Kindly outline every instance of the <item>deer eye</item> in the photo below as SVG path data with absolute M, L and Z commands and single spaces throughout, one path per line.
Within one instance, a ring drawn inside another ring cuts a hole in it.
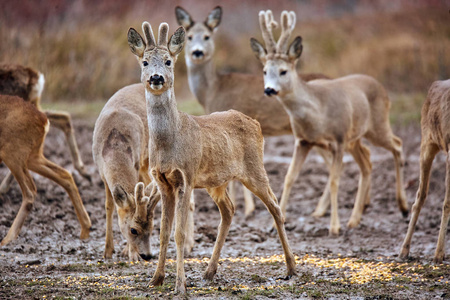
M 188 36 L 188 40 L 192 40 L 192 36 Z
M 168 60 L 165 62 L 166 66 L 170 66 L 171 64 L 171 60 Z
M 132 233 L 130 234 L 137 235 L 138 235 L 138 233 L 136 229 L 135 228 L 131 228 L 130 232 Z
M 265 71 L 263 71 L 263 74 L 266 75 L 268 73 Z
M 148 66 L 148 62 L 147 61 L 143 61 L 143 66 Z
M 204 36 L 204 40 L 209 40 L 210 36 Z
M 288 71 L 284 70 L 280 72 L 280 76 L 283 76 L 287 74 L 287 72 Z

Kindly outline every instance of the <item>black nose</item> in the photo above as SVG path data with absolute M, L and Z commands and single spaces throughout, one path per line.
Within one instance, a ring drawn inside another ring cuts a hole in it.
M 268 96 L 277 95 L 278 93 L 277 91 L 272 88 L 266 88 L 264 91 L 264 93 Z
M 148 261 L 154 257 L 150 254 L 149 255 L 143 254 L 139 254 L 141 258 L 145 260 L 146 261 Z
M 203 51 L 197 50 L 196 50 L 192 52 L 192 55 L 195 57 L 199 58 L 203 56 L 204 56 L 204 55 Z
M 149 82 L 152 84 L 156 84 L 156 85 L 160 84 L 164 84 L 165 81 L 163 76 L 157 75 L 152 75 L 150 78 Z

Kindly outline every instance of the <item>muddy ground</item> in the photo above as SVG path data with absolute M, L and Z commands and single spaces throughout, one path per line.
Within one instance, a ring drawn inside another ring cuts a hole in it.
M 291 246 L 297 258 L 297 276 L 287 281 L 281 280 L 286 270 L 281 255 L 282 249 L 276 235 L 269 232 L 271 218 L 261 201 L 257 200 L 255 213 L 248 219 L 244 218 L 243 199 L 239 192 L 235 217 L 221 256 L 218 272 L 213 282 L 203 282 L 202 275 L 212 251 L 220 216 L 214 202 L 201 190 L 196 191 L 196 244 L 186 263 L 188 295 L 194 298 L 252 299 L 275 298 L 390 299 L 417 299 L 450 298 L 450 268 L 448 259 L 441 265 L 431 265 L 440 224 L 442 200 L 444 196 L 445 156 L 441 153 L 435 160 L 428 199 L 421 213 L 411 248 L 411 259 L 407 262 L 400 262 L 397 257 L 410 218 L 403 218 L 395 201 L 395 173 L 392 155 L 385 150 L 372 147 L 373 174 L 371 196 L 372 201 L 358 227 L 350 230 L 346 228 L 356 194 L 359 172 L 356 163 L 347 155 L 339 192 L 339 213 L 342 231 L 339 237 L 328 237 L 329 214 L 319 219 L 310 217 L 326 184 L 327 170 L 316 154 L 311 154 L 293 188 L 287 213 L 286 229 Z M 112 260 L 106 261 L 102 258 L 105 234 L 104 188 L 93 162 L 91 153 L 93 122 L 75 121 L 77 138 L 83 159 L 94 179 L 91 184 L 74 171 L 63 134 L 51 128 L 46 141 L 45 153 L 47 157 L 73 172 L 83 200 L 92 221 L 91 237 L 86 241 L 79 241 L 80 227 L 69 198 L 62 188 L 45 178 L 34 175 L 38 191 L 34 208 L 27 219 L 17 240 L 0 249 L 0 299 L 99 298 L 119 299 L 156 297 L 169 298 L 174 297 L 175 264 L 171 260 L 167 263 L 165 284 L 161 287 L 147 287 L 157 261 L 130 263 L 119 255 L 125 243 L 114 220 L 115 253 Z M 266 139 L 265 165 L 273 190 L 279 199 L 283 182 L 293 150 L 293 137 L 285 136 Z M 408 126 L 394 130 L 404 140 L 404 153 L 406 158 L 405 183 L 408 201 L 411 206 L 418 186 L 420 131 L 419 126 Z M 21 191 L 15 182 L 11 190 L 0 198 L 0 239 L 5 236 L 21 204 Z M 152 240 L 152 253 L 157 255 L 159 248 L 159 214 Z M 175 244 L 172 240 L 169 246 L 169 259 L 175 259 Z M 0 165 L 0 179 L 7 171 L 5 165 Z M 450 253 L 450 238 L 445 247 Z

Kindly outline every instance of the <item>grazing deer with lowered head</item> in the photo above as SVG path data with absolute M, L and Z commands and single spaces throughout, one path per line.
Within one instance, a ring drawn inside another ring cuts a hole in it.
M 442 150 L 446 152 L 447 156 L 446 171 L 446 191 L 443 205 L 441 222 L 438 240 L 434 258 L 434 263 L 442 263 L 445 252 L 444 245 L 450 213 L 450 155 L 449 157 L 450 146 L 450 80 L 444 81 L 437 81 L 432 84 L 429 90 L 427 98 L 423 105 L 421 115 L 421 125 L 422 135 L 420 155 L 420 183 L 415 202 L 412 208 L 411 218 L 406 236 L 401 249 L 400 257 L 404 259 L 409 256 L 411 240 L 419 214 L 427 196 L 432 163 L 437 153 Z
M 160 197 L 152 187 L 148 169 L 149 161 L 148 143 L 149 139 L 144 85 L 140 84 L 134 84 L 123 88 L 114 94 L 104 106 L 95 124 L 92 149 L 93 157 L 105 186 L 106 234 L 106 240 L 104 258 L 111 258 L 114 250 L 112 220 L 115 207 L 117 211 L 121 233 L 127 239 L 127 244 L 122 253 L 132 261 L 137 261 L 140 257 L 145 260 L 151 259 L 150 239 L 153 228 L 154 209 Z M 188 235 L 184 250 L 189 254 L 194 244 L 194 236 L 193 217 L 194 203 L 191 199 L 188 227 Z M 142 187 L 135 191 L 135 187 L 138 182 L 143 182 L 151 192 L 150 197 L 143 199 Z
M 18 96 L 34 105 L 38 110 L 42 111 L 40 103 L 45 81 L 44 75 L 40 72 L 31 68 L 18 65 L 4 64 L 0 66 L 0 94 L 5 95 L 13 95 Z M 66 112 L 44 111 L 50 121 L 52 126 L 58 128 L 64 132 L 70 151 L 75 168 L 81 175 L 90 181 L 91 177 L 87 172 L 81 159 L 75 137 L 70 115 Z M 12 182 L 13 176 L 9 172 L 0 185 L 0 194 L 7 192 Z
M 37 191 L 35 184 L 28 170 L 30 170 L 50 179 L 65 189 L 74 205 L 75 211 L 81 226 L 81 230 L 80 239 L 88 239 L 91 222 L 81 199 L 76 185 L 70 173 L 61 167 L 51 162 L 45 158 L 43 154 L 44 140 L 49 127 L 49 123 L 47 117 L 32 104 L 16 96 L 4 95 L 0 95 L 0 163 L 3 161 L 19 184 L 22 191 L 22 204 L 16 217 L 6 236 L 2 240 L 0 245 L 3 246 L 16 239 L 24 223 L 26 218 L 32 209 Z
M 145 88 L 149 133 L 149 167 L 161 194 L 162 208 L 159 261 L 155 272 L 150 282 L 151 285 L 162 285 L 165 275 L 165 263 L 169 239 L 174 218 L 175 218 L 175 239 L 177 255 L 177 263 L 176 292 L 186 293 L 186 282 L 184 270 L 184 245 L 186 233 L 186 223 L 191 191 L 195 188 L 205 188 L 218 207 L 221 215 L 221 221 L 213 253 L 204 277 L 209 280 L 213 278 L 217 270 L 220 253 L 228 233 L 234 212 L 234 206 L 227 193 L 226 188 L 229 181 L 237 179 L 262 200 L 274 218 L 285 256 L 289 277 L 295 273 L 295 260 L 289 246 L 283 223 L 284 221 L 277 200 L 270 187 L 263 163 L 263 136 L 258 122 L 239 112 L 232 110 L 199 117 L 191 116 L 177 110 L 174 92 L 174 67 L 176 59 L 183 47 L 185 40 L 185 30 L 180 26 L 168 40 L 168 23 L 162 23 L 159 28 L 159 38 L 157 43 L 149 23 L 144 22 L 142 27 L 145 35 L 145 41 L 133 27 L 128 32 L 128 42 L 132 51 L 136 56 L 141 66 L 141 80 Z
M 187 11 L 178 6 L 175 10 L 176 17 L 179 25 L 183 26 L 186 30 L 187 39 L 185 47 L 185 55 L 190 89 L 204 109 L 207 114 L 218 111 L 225 111 L 231 109 L 237 110 L 257 120 L 260 124 L 264 136 L 278 136 L 292 133 L 289 117 L 281 104 L 272 100 L 263 93 L 264 82 L 262 76 L 240 73 L 230 73 L 222 74 L 217 72 L 213 60 L 215 45 L 213 37 L 221 21 L 222 15 L 222 8 L 218 6 L 212 10 L 204 22 L 195 22 Z M 251 193 L 244 187 L 245 211 L 246 216 L 250 215 L 255 208 Z M 322 74 L 298 74 L 305 81 L 321 78 L 329 78 Z M 235 193 L 230 183 L 230 196 L 234 203 Z
M 408 209 L 403 184 L 402 140 L 393 134 L 389 122 L 389 113 L 390 103 L 387 93 L 381 84 L 373 78 L 365 75 L 351 75 L 331 80 L 317 80 L 306 82 L 301 79 L 295 70 L 296 63 L 302 52 L 302 40 L 299 35 L 289 46 L 288 41 L 295 26 L 295 12 L 282 11 L 281 18 L 282 32 L 277 44 L 271 31 L 276 25 L 271 11 L 260 11 L 259 18 L 266 49 L 255 39 L 251 38 L 251 47 L 264 67 L 265 94 L 269 96 L 276 96 L 289 114 L 292 128 L 296 139 L 293 160 L 286 175 L 281 202 L 281 206 L 284 214 L 293 182 L 297 177 L 309 151 L 314 146 L 328 150 L 332 156 L 329 180 L 327 186 L 330 192 L 331 204 L 331 217 L 330 234 L 338 234 L 340 227 L 338 212 L 337 195 L 344 151 L 350 152 L 359 166 L 361 173 L 355 204 L 348 225 L 351 229 L 359 224 L 364 208 L 370 201 L 370 183 L 371 173 L 370 150 L 360 141 L 364 137 L 373 144 L 385 148 L 393 153 L 396 168 L 397 184 L 396 200 L 404 215 L 408 213 Z M 324 209 L 328 205 L 319 203 Z

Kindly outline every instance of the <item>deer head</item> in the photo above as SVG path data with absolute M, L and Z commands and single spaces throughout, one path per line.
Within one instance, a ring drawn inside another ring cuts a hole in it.
M 154 210 L 160 199 L 160 194 L 152 181 L 145 189 L 145 194 L 149 196 L 144 196 L 144 184 L 140 181 L 135 187 L 135 192 L 132 196 L 119 187 L 114 189 L 113 193 L 113 197 L 115 201 L 119 218 L 119 225 L 122 235 L 127 239 L 130 260 L 138 260 L 137 253 L 143 260 L 149 260 L 152 258 L 150 248 L 150 239 L 153 226 Z
M 222 13 L 222 8 L 218 6 L 212 10 L 204 22 L 200 23 L 195 23 L 187 11 L 177 5 L 175 12 L 178 24 L 184 27 L 186 30 L 187 39 L 186 44 L 186 55 L 188 59 L 188 63 L 200 64 L 211 59 L 215 50 L 215 45 L 212 37 L 221 21 Z
M 276 95 L 281 96 L 291 93 L 298 78 L 295 66 L 302 52 L 302 38 L 298 35 L 288 47 L 288 42 L 296 23 L 296 16 L 294 12 L 283 11 L 281 15 L 281 22 L 282 34 L 276 44 L 272 30 L 278 26 L 274 20 L 272 12 L 269 10 L 259 12 L 260 25 L 266 48 L 254 38 L 251 39 L 251 47 L 256 56 L 262 63 L 264 67 L 264 78 L 265 86 L 264 93 L 268 96 Z
M 159 36 L 158 43 L 156 43 L 151 26 L 148 22 L 143 22 L 142 27 L 145 37 L 145 41 L 141 36 L 134 28 L 130 28 L 128 32 L 128 43 L 132 52 L 137 58 L 141 66 L 141 80 L 145 85 L 147 91 L 155 95 L 159 95 L 173 87 L 174 77 L 174 66 L 177 57 L 183 48 L 185 40 L 185 31 L 183 27 L 179 27 L 168 41 L 168 33 L 169 27 L 167 23 L 161 23 L 159 27 Z

